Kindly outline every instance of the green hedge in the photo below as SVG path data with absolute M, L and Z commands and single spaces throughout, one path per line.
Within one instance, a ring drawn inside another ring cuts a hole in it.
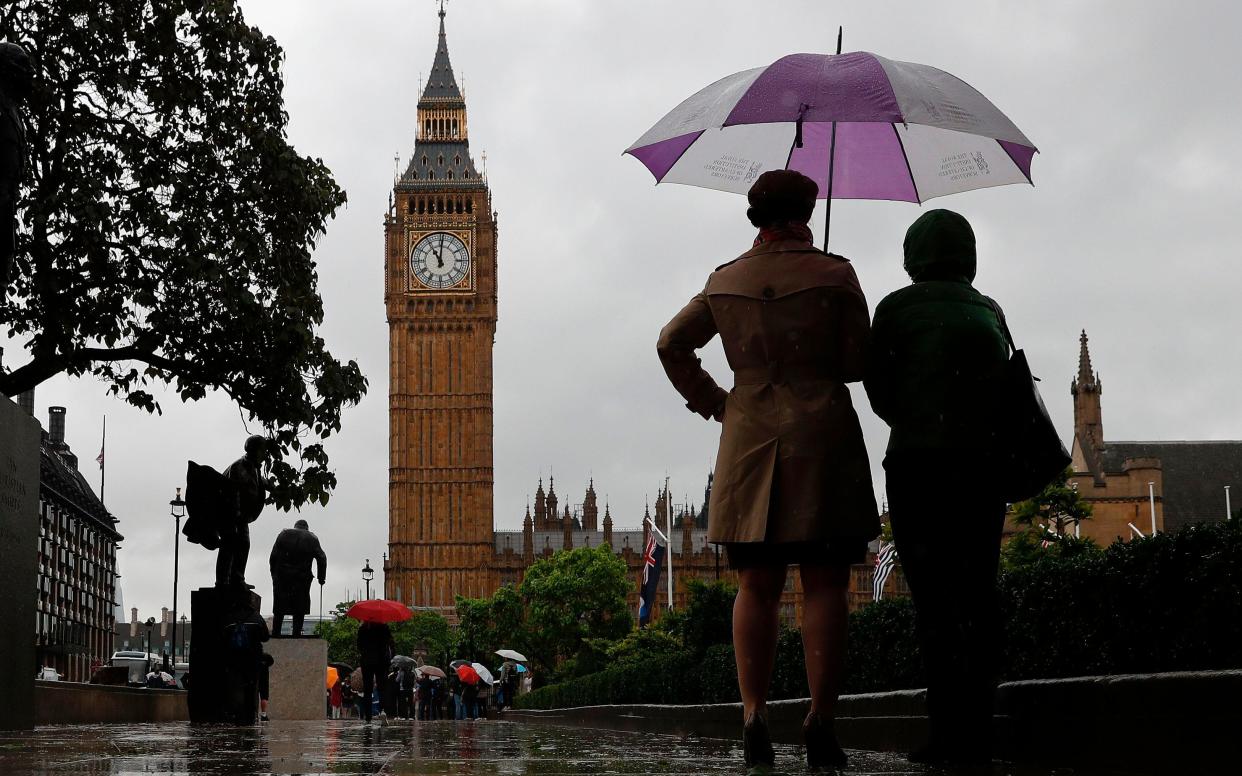
M 999 585 L 1004 627 L 1002 675 L 1005 679 L 1050 678 L 1061 676 L 1242 668 L 1242 526 L 1235 522 L 1187 527 L 1179 532 L 1131 542 L 1118 542 L 1103 550 L 1080 546 L 1072 551 L 1042 553 L 1034 562 L 1001 573 Z M 732 645 L 718 643 L 697 660 L 688 653 L 675 653 L 637 665 L 619 667 L 537 690 L 518 699 L 519 708 L 552 708 L 613 703 L 709 703 L 738 701 Z M 892 599 L 871 604 L 851 615 L 845 693 L 875 692 L 924 686 L 920 657 L 914 635 L 914 612 L 909 599 Z M 793 630 L 781 631 L 771 692 L 772 699 L 807 696 L 807 689 L 799 633 Z

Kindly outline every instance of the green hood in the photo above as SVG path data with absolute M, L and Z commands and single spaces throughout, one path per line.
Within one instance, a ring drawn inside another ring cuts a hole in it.
M 907 231 L 904 242 L 904 268 L 914 282 L 939 280 L 972 282 L 976 273 L 976 259 L 975 238 L 970 223 L 962 216 L 946 209 L 936 209 L 926 213 L 916 220 Z

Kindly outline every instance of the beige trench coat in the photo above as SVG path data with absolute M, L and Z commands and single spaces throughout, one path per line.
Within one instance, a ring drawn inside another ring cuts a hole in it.
M 843 258 L 825 254 L 804 241 L 788 240 L 761 244 L 711 274 L 704 289 L 661 332 L 657 348 L 666 373 L 691 410 L 723 424 L 709 507 L 709 541 L 717 543 L 821 541 L 836 538 L 872 539 L 880 530 L 869 465 L 860 427 L 846 383 L 862 379 L 870 323 L 865 299 L 852 266 Z M 695 353 L 719 333 L 734 377 L 734 388 L 726 393 L 703 368 Z

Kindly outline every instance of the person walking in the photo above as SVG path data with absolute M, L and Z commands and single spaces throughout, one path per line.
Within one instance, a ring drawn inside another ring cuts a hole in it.
M 396 689 L 396 713 L 399 718 L 411 718 L 413 681 L 410 672 L 403 668 L 399 668 L 394 674 L 394 685 Z
M 926 671 L 930 741 L 910 759 L 925 763 L 971 764 L 989 761 L 999 628 L 996 582 L 1006 503 L 996 486 L 997 474 L 990 470 L 996 427 L 996 400 L 1009 353 L 999 306 L 972 286 L 977 266 L 975 238 L 969 222 L 958 213 L 937 209 L 923 215 L 906 231 L 903 264 L 913 283 L 885 297 L 876 308 L 865 387 L 873 409 L 891 428 L 884 464 L 890 517 L 896 550 L 915 605 L 917 635 Z M 971 484 L 952 488 L 952 499 L 936 495 L 960 480 L 964 465 L 972 468 Z
M 431 678 L 426 674 L 422 674 L 417 681 L 417 715 L 419 720 L 430 720 L 431 688 Z
M 767 726 L 766 701 L 775 657 L 780 603 L 788 566 L 798 564 L 804 591 L 802 631 L 812 706 L 803 726 L 808 764 L 815 768 L 846 763 L 833 731 L 833 716 L 843 668 L 849 565 L 864 561 L 867 542 L 880 532 L 867 452 L 847 384 L 862 379 L 869 328 L 866 300 L 850 262 L 814 248 L 808 223 L 819 188 L 812 180 L 796 172 L 780 170 L 761 174 L 748 193 L 748 219 L 760 230 L 752 248 L 710 274 L 705 287 L 663 328 L 656 347 L 665 371 L 691 411 L 723 424 L 709 507 L 708 541 L 724 546 L 729 565 L 739 572 L 739 591 L 734 605 L 733 634 L 744 715 L 744 755 L 752 769 L 771 768 L 775 760 Z M 703 367 L 695 352 L 719 334 L 734 378 L 734 389 L 726 392 Z
M 340 719 L 343 702 L 343 682 L 339 677 L 331 688 L 329 701 L 331 710 L 331 719 Z
M 358 629 L 357 644 L 361 660 L 361 667 L 363 679 L 362 698 L 362 716 L 368 723 L 372 720 L 375 695 L 377 691 L 382 698 L 384 691 L 384 685 L 391 659 L 395 653 L 395 646 L 392 634 L 387 624 L 372 622 L 363 622 Z

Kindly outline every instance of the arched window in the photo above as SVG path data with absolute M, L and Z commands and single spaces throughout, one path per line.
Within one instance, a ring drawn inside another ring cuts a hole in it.
M 413 214 L 415 211 L 415 201 L 412 197 L 407 200 L 407 214 Z
M 430 180 L 434 180 L 435 176 L 434 171 L 429 171 L 428 174 L 428 179 Z
M 455 155 L 454 160 L 454 165 L 456 166 L 460 166 L 461 162 L 460 157 L 459 155 Z
M 453 169 L 452 171 L 451 169 L 447 171 L 447 179 L 452 180 L 454 177 Z
M 473 211 L 472 205 L 474 200 L 468 198 L 465 203 L 465 212 L 470 215 Z
M 438 160 L 437 162 L 438 166 L 443 166 L 444 164 L 444 158 L 442 154 L 438 156 Z
M 425 124 L 424 128 L 424 132 L 426 136 L 430 136 L 432 129 L 432 123 L 430 119 L 426 119 L 424 123 Z
M 452 133 L 454 138 L 458 137 L 459 128 L 457 119 L 452 119 Z

